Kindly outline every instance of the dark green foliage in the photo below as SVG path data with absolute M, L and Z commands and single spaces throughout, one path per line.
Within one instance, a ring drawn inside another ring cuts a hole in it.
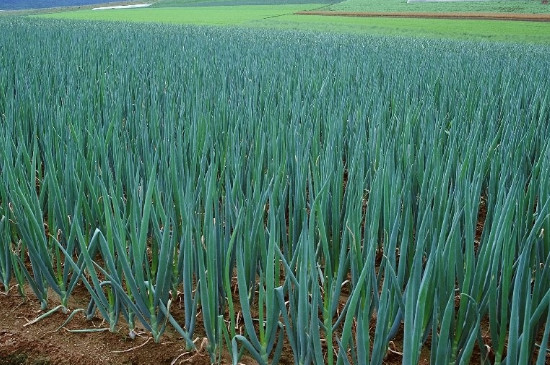
M 281 338 L 287 341 L 297 362 L 356 363 L 382 363 L 389 342 L 404 324 L 403 363 L 415 364 L 430 334 L 433 363 L 467 363 L 475 346 L 484 349 L 480 326 L 482 319 L 490 320 L 490 336 L 497 359 L 521 360 L 538 347 L 535 330 L 546 324 L 550 297 L 550 98 L 548 47 L 366 37 L 275 31 L 52 21 L 0 18 L 0 99 L 0 166 L 2 170 L 0 280 L 10 271 L 41 294 L 50 285 L 62 297 L 76 279 L 84 281 L 92 297 L 88 315 L 97 310 L 114 327 L 120 314 L 132 325 L 137 320 L 158 339 L 169 322 L 191 343 L 197 313 L 201 310 L 212 360 L 218 361 L 221 347 L 230 350 L 235 361 L 245 348 L 260 364 L 279 359 Z M 183 293 L 184 322 L 179 324 L 169 313 L 176 292 Z M 243 333 L 235 331 L 237 303 L 243 309 Z M 325 355 L 321 343 L 325 338 L 330 352 Z

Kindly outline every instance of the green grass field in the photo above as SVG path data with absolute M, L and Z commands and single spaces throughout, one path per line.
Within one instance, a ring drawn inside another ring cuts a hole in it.
M 542 4 L 540 0 L 504 0 L 470 1 L 426 2 L 419 2 L 407 3 L 407 0 L 351 0 L 341 1 L 321 0 L 316 3 L 323 3 L 327 10 L 342 11 L 347 11 L 408 12 L 412 11 L 433 12 L 494 12 L 517 13 L 550 13 L 550 6 Z M 272 5 L 293 4 L 304 4 L 312 2 L 307 0 L 157 0 L 153 6 L 156 7 L 178 7 L 223 5 L 227 6 L 238 5 L 247 5 L 268 4 Z
M 172 8 L 168 7 L 156 8 L 123 9 L 107 10 L 82 10 L 38 15 L 42 17 L 62 19 L 95 20 L 139 22 L 153 22 L 173 24 L 216 25 L 269 25 L 272 19 L 276 17 L 287 16 L 294 18 L 300 17 L 291 14 L 298 11 L 314 8 L 317 4 L 308 6 L 302 5 L 276 5 L 239 6 L 193 7 L 182 7 Z
M 546 4 L 542 4 L 540 0 L 500 0 L 478 1 L 459 1 L 437 2 L 417 2 L 409 3 L 405 0 L 347 0 L 332 5 L 329 9 L 337 11 L 376 11 L 385 12 L 389 11 L 394 12 L 489 12 L 508 13 L 531 13 L 535 14 L 544 13 L 550 13 L 550 6 Z
M 237 26 L 296 30 L 312 30 L 325 32 L 348 33 L 453 39 L 483 40 L 528 43 L 550 44 L 550 23 L 507 21 L 410 19 L 330 17 L 294 15 L 296 11 L 326 8 L 327 4 L 319 3 L 273 5 L 260 5 L 206 6 L 185 7 L 190 2 L 173 0 L 155 3 L 155 7 L 135 9 L 93 11 L 89 9 L 85 10 L 58 12 L 36 15 L 45 18 L 134 22 L 153 22 L 173 24 L 227 26 Z M 343 7 L 347 2 L 332 6 L 332 8 Z M 372 2 L 379 5 L 380 1 Z
M 312 0 L 156 0 L 152 6 L 153 7 L 199 7 L 222 6 L 232 6 L 255 5 L 269 5 L 310 4 Z M 324 6 L 333 5 L 337 2 L 331 0 L 316 0 L 317 3 L 323 3 Z

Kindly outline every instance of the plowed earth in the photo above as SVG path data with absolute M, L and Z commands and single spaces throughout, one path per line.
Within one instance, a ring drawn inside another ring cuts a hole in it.
M 83 313 L 77 313 L 65 327 L 59 329 L 70 315 L 59 311 L 33 324 L 28 323 L 42 314 L 36 299 L 29 291 L 26 301 L 19 296 L 16 289 L 12 288 L 9 295 L 0 294 L 0 365 L 31 364 L 35 365 L 58 364 L 82 365 L 87 364 L 101 365 L 106 364 L 210 364 L 203 337 L 197 336 L 196 346 L 200 351 L 188 352 L 182 339 L 168 327 L 160 342 L 155 344 L 150 335 L 137 328 L 138 335 L 133 341 L 127 336 L 129 330 L 123 324 L 118 327 L 118 332 L 112 333 L 108 331 L 81 333 L 68 332 L 69 330 L 98 329 L 109 327 L 99 319 L 86 320 Z M 86 308 L 89 297 L 82 286 L 71 296 L 69 306 L 73 310 L 80 308 Z M 53 293 L 48 307 L 53 308 L 58 304 Z M 244 360 L 243 364 L 253 364 L 253 362 Z M 228 358 L 225 363 L 231 363 Z

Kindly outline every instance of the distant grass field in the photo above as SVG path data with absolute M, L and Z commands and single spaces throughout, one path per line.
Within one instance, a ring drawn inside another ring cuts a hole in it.
M 550 44 L 550 23 L 543 23 L 511 21 L 411 19 L 331 17 L 294 15 L 296 11 L 317 9 L 327 5 L 322 3 L 249 6 L 178 7 L 161 7 L 160 1 L 155 8 L 150 8 L 115 10 L 80 10 L 36 15 L 44 18 L 138 22 L 153 22 L 173 24 L 228 26 L 238 26 L 298 30 L 312 30 L 326 32 L 351 33 L 397 36 L 500 41 Z
M 316 3 L 324 3 L 326 10 L 343 11 L 374 12 L 483 12 L 510 13 L 531 13 L 535 14 L 546 13 L 550 13 L 550 5 L 546 4 L 542 4 L 541 0 L 497 0 L 475 1 L 441 1 L 435 2 L 416 0 L 417 2 L 407 3 L 407 0 L 348 0 L 344 1 L 324 0 L 320 0 Z M 260 4 L 267 5 L 298 4 L 306 4 L 311 2 L 311 0 L 157 0 L 152 7 L 179 7 L 202 6 L 213 6 L 256 5 Z
M 461 39 L 489 41 L 550 44 L 550 23 L 543 23 L 512 21 L 424 19 L 398 18 L 373 18 L 304 16 L 298 25 L 294 17 L 281 17 L 272 21 L 282 28 L 284 22 L 288 21 L 287 26 L 296 29 L 315 29 L 320 31 L 330 29 L 331 31 L 380 35 L 402 36 L 407 37 L 414 36 L 432 38 Z
M 486 12 L 509 13 L 531 13 L 535 14 L 544 13 L 550 13 L 550 5 L 544 4 L 539 0 L 498 0 L 476 1 L 464 1 L 418 2 L 407 3 L 407 0 L 348 0 L 331 5 L 329 10 L 340 11 L 360 11 L 383 12 Z
M 316 8 L 319 4 L 299 5 L 273 5 L 239 6 L 193 7 L 180 7 L 172 8 L 168 7 L 152 8 L 101 10 L 87 10 L 64 12 L 40 15 L 44 17 L 63 19 L 96 20 L 138 22 L 154 22 L 174 24 L 215 25 L 269 26 L 272 22 L 272 18 L 286 16 L 292 18 L 297 23 L 301 17 L 293 14 L 298 11 Z
M 191 7 L 222 6 L 232 6 L 255 5 L 278 5 L 301 4 L 310 4 L 312 0 L 158 0 L 153 3 L 152 7 Z M 325 5 L 331 5 L 337 3 L 337 1 L 331 0 L 316 0 L 315 3 L 321 3 Z

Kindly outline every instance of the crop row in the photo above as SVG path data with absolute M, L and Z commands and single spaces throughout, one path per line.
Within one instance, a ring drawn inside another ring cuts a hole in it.
M 309 33 L 105 23 L 82 23 L 0 18 L 0 238 L 0 283 L 11 296 L 10 282 L 34 291 L 45 311 L 49 311 L 48 288 L 60 298 L 64 310 L 77 284 L 86 286 L 91 298 L 86 316 L 101 315 L 114 332 L 123 318 L 133 334 L 138 321 L 158 341 L 169 324 L 182 336 L 189 349 L 200 317 L 213 363 L 227 350 L 236 363 L 245 350 L 260 363 L 278 362 L 287 342 L 296 364 L 381 364 L 392 339 L 402 334 L 403 364 L 417 364 L 422 347 L 429 345 L 432 364 L 467 364 L 474 353 L 508 364 L 546 363 L 550 330 L 550 84 L 548 47 L 345 36 Z M 185 314 L 176 320 L 171 306 L 177 295 Z

